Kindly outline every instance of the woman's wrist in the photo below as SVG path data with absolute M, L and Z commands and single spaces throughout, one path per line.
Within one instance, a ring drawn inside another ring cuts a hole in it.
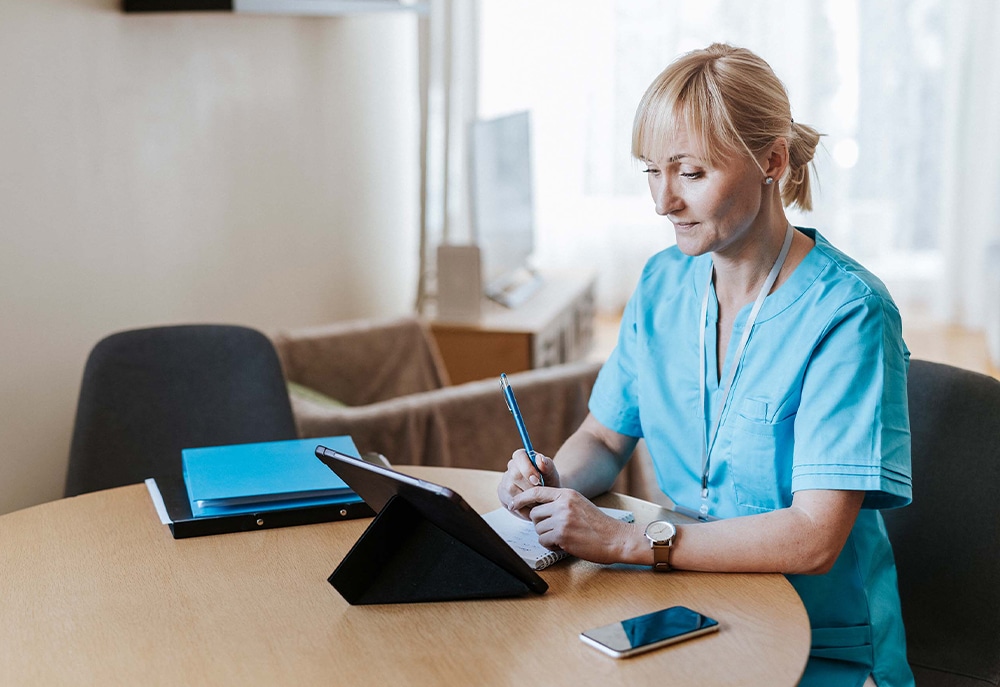
M 649 539 L 645 536 L 644 527 L 636 523 L 627 523 L 628 531 L 622 542 L 621 560 L 625 563 L 652 566 L 654 561 L 653 554 Z

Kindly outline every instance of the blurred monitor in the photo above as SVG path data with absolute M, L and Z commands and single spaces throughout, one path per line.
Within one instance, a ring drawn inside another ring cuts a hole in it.
M 529 263 L 529 258 L 534 251 L 534 214 L 530 116 L 528 112 L 518 112 L 493 119 L 478 120 L 472 124 L 472 205 L 473 237 L 481 252 L 483 289 L 486 296 L 513 308 L 528 298 L 542 282 Z

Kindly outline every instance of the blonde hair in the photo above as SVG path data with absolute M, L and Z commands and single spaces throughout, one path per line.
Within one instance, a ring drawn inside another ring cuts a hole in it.
M 649 161 L 666 138 L 679 126 L 684 126 L 705 152 L 708 164 L 714 164 L 723 156 L 741 155 L 748 157 L 759 167 L 758 156 L 780 137 L 786 138 L 789 152 L 789 165 L 780 181 L 782 202 L 786 206 L 795 205 L 804 210 L 812 210 L 809 167 L 821 135 L 812 127 L 792 121 L 787 91 L 766 62 L 750 50 L 717 43 L 680 56 L 655 79 L 642 97 L 634 119 L 632 141 L 632 156 Z

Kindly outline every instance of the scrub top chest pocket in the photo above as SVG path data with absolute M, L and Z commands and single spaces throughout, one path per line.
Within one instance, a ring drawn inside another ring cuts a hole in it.
M 789 506 L 791 502 L 791 484 L 795 412 L 786 415 L 778 409 L 779 404 L 759 397 L 743 398 L 729 420 L 729 438 L 728 455 L 737 505 L 748 514 L 771 511 Z

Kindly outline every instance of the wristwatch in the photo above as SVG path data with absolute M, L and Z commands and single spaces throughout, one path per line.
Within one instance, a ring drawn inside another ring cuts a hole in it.
M 653 521 L 646 526 L 645 536 L 649 539 L 654 558 L 653 571 L 667 572 L 671 570 L 670 561 L 671 549 L 677 533 L 677 529 L 673 523 L 666 521 Z

